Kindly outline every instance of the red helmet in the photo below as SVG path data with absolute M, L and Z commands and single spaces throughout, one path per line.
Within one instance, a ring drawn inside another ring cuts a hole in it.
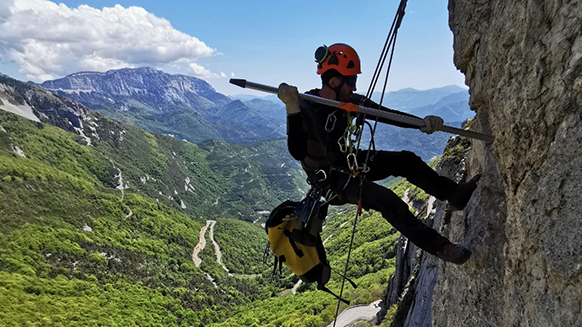
M 341 43 L 337 43 L 328 47 L 324 45 L 318 48 L 315 53 L 315 58 L 318 63 L 317 72 L 320 75 L 329 70 L 334 69 L 344 76 L 350 76 L 362 73 L 361 72 L 360 67 L 360 60 L 358 54 L 351 46 Z

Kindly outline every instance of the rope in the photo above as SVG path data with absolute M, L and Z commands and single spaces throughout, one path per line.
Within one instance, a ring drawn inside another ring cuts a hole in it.
M 401 0 L 391 27 L 386 40 L 367 93 L 366 98 L 371 98 L 372 95 L 389 52 L 390 56 L 385 77 L 382 93 L 379 105 L 381 106 L 382 104 L 394 53 L 397 33 L 404 17 L 407 0 Z M 365 174 L 360 174 L 360 183 L 358 207 L 354 221 L 350 243 L 344 270 L 339 298 L 342 299 L 350 259 L 357 225 L 362 209 L 362 196 L 365 183 Z M 366 171 L 371 151 L 375 151 L 374 136 L 378 121 L 378 118 L 376 118 L 373 128 L 366 122 L 371 129 L 371 136 L 367 154 L 363 167 L 364 172 Z M 360 149 L 361 134 L 364 128 L 358 128 L 356 156 Z M 333 327 L 336 326 L 337 319 L 339 312 L 341 301 L 338 299 Z M 365 121 L 365 114 L 361 117 L 358 117 L 358 123 L 362 125 Z

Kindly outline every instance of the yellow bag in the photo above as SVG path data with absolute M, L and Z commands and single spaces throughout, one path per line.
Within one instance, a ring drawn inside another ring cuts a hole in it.
M 309 237 L 310 240 L 315 239 L 315 242 L 304 242 L 310 245 L 300 244 L 301 240 L 307 240 L 301 233 L 307 231 L 307 228 L 296 228 L 298 223 L 301 224 L 300 218 L 295 211 L 298 204 L 299 203 L 287 200 L 274 209 L 266 222 L 265 227 L 268 235 L 270 247 L 275 256 L 275 262 L 274 275 L 277 271 L 277 265 L 280 272 L 282 263 L 286 266 L 305 283 L 310 283 L 317 282 L 317 288 L 333 295 L 338 299 L 340 298 L 324 286 L 330 279 L 331 268 L 326 258 L 325 250 L 319 232 L 315 235 Z M 328 210 L 321 210 L 320 215 L 312 219 L 320 219 L 322 222 Z M 348 304 L 349 300 L 339 299 Z M 351 281 L 347 279 L 355 287 L 357 286 Z

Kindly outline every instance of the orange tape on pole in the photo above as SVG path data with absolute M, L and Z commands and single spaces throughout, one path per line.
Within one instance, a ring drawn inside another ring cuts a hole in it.
M 358 112 L 359 110 L 359 106 L 356 105 L 351 103 L 345 102 L 340 102 L 339 106 L 338 107 L 343 110 L 350 112 Z

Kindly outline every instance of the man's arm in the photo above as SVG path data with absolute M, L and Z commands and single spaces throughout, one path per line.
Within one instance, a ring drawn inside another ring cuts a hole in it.
M 303 160 L 307 152 L 307 134 L 304 130 L 302 125 L 303 123 L 301 111 L 299 107 L 299 95 L 296 87 L 282 82 L 279 86 L 278 97 L 286 104 L 287 120 L 287 143 L 289 151 L 293 158 L 300 161 Z

